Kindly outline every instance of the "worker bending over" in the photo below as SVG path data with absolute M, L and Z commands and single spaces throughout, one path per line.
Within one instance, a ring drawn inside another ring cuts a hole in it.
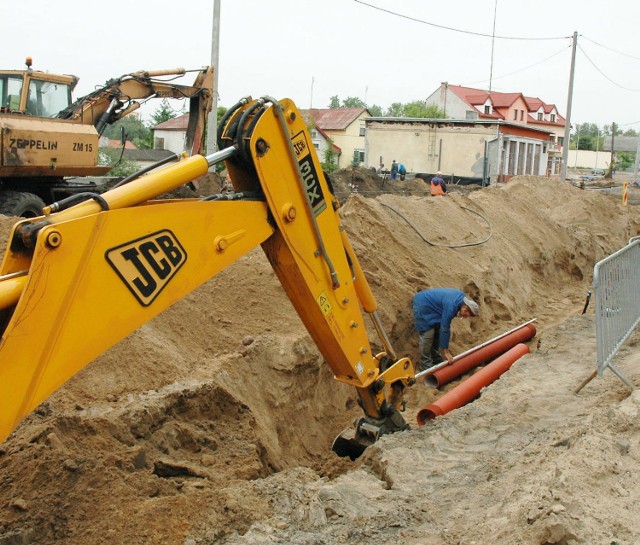
M 419 340 L 420 356 L 418 371 L 425 370 L 445 360 L 451 364 L 453 357 L 449 349 L 451 331 L 451 322 L 456 317 L 472 318 L 478 315 L 479 309 L 477 303 L 470 298 L 463 292 L 454 288 L 435 288 L 418 292 L 413 299 L 413 307 L 414 325 L 420 336 Z
M 442 196 L 446 195 L 447 191 L 447 186 L 442 176 L 442 172 L 438 171 L 432 179 L 430 183 L 430 192 L 431 196 Z

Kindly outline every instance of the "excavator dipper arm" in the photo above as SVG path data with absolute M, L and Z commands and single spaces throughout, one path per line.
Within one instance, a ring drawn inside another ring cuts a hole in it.
M 404 387 L 413 382 L 414 364 L 407 358 L 396 359 L 386 336 L 382 334 L 383 354 L 372 355 L 361 308 L 373 316 L 377 331 L 383 333 L 376 312 L 376 304 L 337 214 L 338 205 L 321 169 L 304 122 L 294 104 L 288 100 L 278 102 L 268 97 L 256 101 L 246 100 L 231 109 L 218 135 L 221 151 L 208 157 L 194 156 L 58 212 L 55 205 L 44 210 L 50 214 L 16 224 L 0 270 L 0 316 L 3 329 L 0 344 L 0 440 L 4 440 L 28 413 L 90 361 L 256 246 L 261 245 L 283 287 L 337 379 L 355 387 L 364 415 L 349 436 L 336 440 L 334 451 L 355 458 L 380 435 L 408 427 L 399 413 Z M 216 195 L 199 200 L 150 201 L 155 197 L 205 174 L 210 166 L 225 159 L 235 191 L 231 196 Z
M 178 77 L 185 75 L 188 71 L 183 68 L 151 71 L 139 71 L 107 81 L 105 85 L 79 99 L 58 114 L 58 117 L 81 123 L 94 125 L 100 135 L 108 124 L 112 124 L 131 113 L 140 107 L 140 100 L 155 98 L 189 99 L 189 121 L 186 146 L 191 155 L 204 153 L 204 130 L 207 114 L 211 110 L 213 98 L 213 67 L 206 67 L 196 71 L 197 75 L 192 85 L 183 85 L 156 78 L 169 76 Z

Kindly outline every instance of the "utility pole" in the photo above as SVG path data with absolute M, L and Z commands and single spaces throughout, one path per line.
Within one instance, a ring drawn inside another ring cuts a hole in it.
M 497 4 L 498 0 L 495 0 L 494 9 L 493 27 L 492 34 L 491 56 L 490 69 L 489 89 L 488 90 L 491 94 L 492 86 L 492 81 L 493 67 L 494 55 L 495 33 L 496 22 L 497 10 Z
M 611 131 L 612 131 L 611 140 L 611 147 L 610 166 L 609 171 L 611 175 L 611 178 L 613 178 L 614 168 L 614 155 L 615 157 L 614 148 L 614 143 L 616 126 L 615 122 L 612 122 L 612 126 Z
M 213 0 L 213 15 L 212 36 L 211 59 L 211 63 L 214 73 L 214 82 L 211 113 L 210 111 L 207 122 L 207 154 L 211 154 L 217 151 L 217 118 L 219 67 L 219 49 L 220 27 L 220 8 L 221 0 Z
M 575 65 L 575 61 L 577 45 L 577 31 L 573 33 L 572 42 L 572 56 L 571 63 L 569 84 L 567 104 L 567 110 L 565 120 L 565 129 L 563 145 L 563 149 L 561 169 L 561 173 L 560 177 L 561 181 L 565 181 L 567 176 L 567 169 L 568 155 L 570 140 L 571 116 L 572 100 L 574 80 Z

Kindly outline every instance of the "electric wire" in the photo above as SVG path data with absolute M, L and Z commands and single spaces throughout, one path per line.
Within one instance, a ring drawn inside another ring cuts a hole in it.
M 634 89 L 626 87 L 618 83 L 612 79 L 601 70 L 595 63 L 587 54 L 580 44 L 578 44 L 578 48 L 587 59 L 602 76 L 610 82 L 616 86 L 622 89 L 629 91 L 636 92 L 640 92 L 640 89 Z
M 602 44 L 595 41 L 583 35 L 580 35 L 582 38 L 598 46 L 611 51 L 630 58 L 640 61 L 640 57 L 635 56 L 615 49 Z
M 557 40 L 571 39 L 571 36 L 547 37 L 529 37 L 507 36 L 501 36 L 485 33 L 464 30 L 434 23 L 396 12 L 359 0 L 354 0 L 355 2 L 376 10 L 384 12 L 394 16 L 434 27 L 459 33 L 495 39 L 534 41 Z
M 571 48 L 570 44 L 546 58 L 539 61 L 535 63 L 512 72 L 498 76 L 494 76 L 493 80 L 504 78 L 518 73 L 529 69 L 545 62 L 565 52 L 566 50 Z M 484 80 L 480 80 L 463 84 L 465 86 L 481 83 L 488 81 L 487 79 L 482 79 Z
M 479 216 L 487 225 L 489 229 L 489 234 L 484 240 L 469 243 L 451 244 L 442 244 L 433 242 L 425 238 L 410 221 L 397 210 L 394 208 L 384 203 L 380 202 L 383 207 L 387 208 L 393 212 L 406 222 L 423 241 L 428 244 L 435 247 L 451 248 L 452 249 L 466 247 L 477 246 L 488 242 L 492 236 L 493 229 L 491 223 L 480 213 L 470 208 L 460 205 L 461 208 Z

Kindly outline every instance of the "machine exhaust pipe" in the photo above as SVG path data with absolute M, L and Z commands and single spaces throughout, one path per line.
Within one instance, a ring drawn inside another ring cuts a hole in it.
M 417 415 L 417 423 L 421 426 L 425 425 L 427 421 L 443 415 L 454 409 L 458 408 L 475 399 L 480 393 L 481 389 L 491 384 L 510 368 L 512 364 L 525 354 L 530 353 L 527 345 L 521 343 L 516 345 L 454 388 L 445 394 L 433 403 L 420 410 Z

